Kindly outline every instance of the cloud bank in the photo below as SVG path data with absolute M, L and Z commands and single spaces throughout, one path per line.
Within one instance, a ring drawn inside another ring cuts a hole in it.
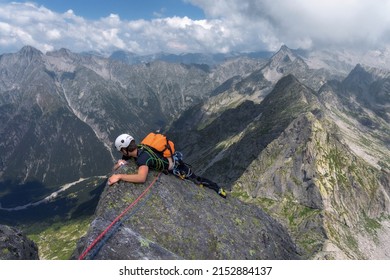
M 384 0 L 373 1 L 367 0 L 286 0 L 249 0 L 245 1 L 225 0 L 208 1 L 204 0 L 194 0 L 190 2 L 202 8 L 208 17 L 222 19 L 226 27 L 236 31 L 244 30 L 248 36 L 247 41 L 251 37 L 271 48 L 282 43 L 295 48 L 306 48 L 335 46 L 358 47 L 379 47 L 389 44 L 390 40 L 390 0 Z
M 71 10 L 61 14 L 33 3 L 0 3 L 0 53 L 17 51 L 25 45 L 31 45 L 45 52 L 64 47 L 76 52 L 87 51 L 96 51 L 107 54 L 119 48 L 139 54 L 147 54 L 159 52 L 177 53 L 196 52 L 207 52 L 212 53 L 236 51 L 244 51 L 277 50 L 283 43 L 292 48 L 300 48 L 304 49 L 338 47 L 369 49 L 383 48 L 390 45 L 390 0 L 379 0 L 375 1 L 365 0 L 250 0 L 185 0 L 193 5 L 201 8 L 207 16 L 202 20 L 196 20 L 186 17 L 173 17 L 131 21 L 121 19 L 118 15 L 108 13 L 106 17 L 91 21 L 77 15 Z

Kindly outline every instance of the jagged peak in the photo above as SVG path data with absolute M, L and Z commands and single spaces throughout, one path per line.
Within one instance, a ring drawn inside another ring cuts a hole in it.
M 280 75 L 289 72 L 294 71 L 298 68 L 307 68 L 308 66 L 300 56 L 296 54 L 290 49 L 287 46 L 283 45 L 278 52 L 277 52 L 272 56 L 267 65 L 268 66 L 263 69 L 268 69 L 276 71 Z M 267 74 L 270 75 L 271 73 Z
M 70 50 L 65 48 L 61 48 L 61 49 L 46 53 L 47 56 L 57 58 L 63 58 L 70 61 L 75 61 L 77 64 L 82 59 L 82 55 L 80 54 L 75 53 Z
M 280 49 L 271 57 L 271 60 L 274 60 L 279 58 L 288 56 L 290 59 L 296 57 L 291 49 L 286 46 L 287 45 L 282 45 Z
M 28 46 L 24 46 L 18 53 L 19 55 L 24 56 L 32 57 L 33 56 L 42 56 L 43 54 L 42 52 L 35 48 L 31 46 L 27 45 Z
M 65 48 L 61 48 L 61 49 L 45 53 L 48 55 L 53 56 L 70 56 L 74 54 L 70 51 L 71 50 Z
M 291 52 L 291 49 L 289 48 L 284 44 L 280 47 L 280 50 L 279 51 L 287 52 Z
M 285 88 L 286 86 L 298 83 L 303 87 L 305 86 L 292 74 L 288 74 L 280 79 L 276 84 L 274 88 L 274 90 L 279 90 L 277 89 Z
M 306 86 L 297 79 L 293 74 L 289 74 L 280 79 L 276 84 L 274 88 L 261 104 L 265 107 L 276 108 L 278 109 L 272 113 L 278 114 L 286 108 L 295 108 L 294 110 L 290 110 L 291 115 L 302 113 L 309 109 L 318 107 L 318 99 L 314 91 Z
M 358 63 L 360 64 L 356 64 L 356 65 L 351 71 L 349 74 L 349 76 L 367 74 L 374 74 L 382 72 L 379 69 L 362 64 Z
M 343 83 L 344 86 L 355 86 L 362 83 L 368 84 L 374 81 L 374 77 L 370 71 L 366 68 L 360 64 L 357 64 L 355 67 L 344 80 Z
M 362 64 L 357 64 L 354 68 L 350 73 L 349 75 L 353 75 L 365 73 L 371 74 L 375 79 L 386 78 L 390 77 L 390 71 L 374 67 Z

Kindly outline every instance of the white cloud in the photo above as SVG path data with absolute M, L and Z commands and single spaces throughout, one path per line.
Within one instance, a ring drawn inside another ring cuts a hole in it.
M 151 20 L 128 21 L 121 19 L 118 15 L 107 12 L 107 17 L 92 21 L 76 15 L 72 9 L 60 14 L 32 3 L 0 3 L 0 53 L 7 51 L 16 51 L 27 44 L 31 45 L 43 51 L 58 49 L 64 47 L 76 52 L 93 50 L 109 53 L 117 49 L 123 49 L 141 54 L 160 52 L 180 53 L 185 52 L 213 52 L 275 50 L 283 43 L 292 48 L 306 48 L 331 46 L 378 47 L 390 44 L 390 0 L 342 0 L 213 0 L 185 0 L 203 10 L 207 18 L 198 21 L 187 17 L 161 17 Z
M 248 37 L 259 35 L 259 43 L 271 47 L 284 43 L 291 47 L 297 48 L 317 47 L 332 45 L 341 46 L 358 46 L 363 47 L 389 44 L 390 22 L 390 0 L 380 0 L 376 1 L 364 0 L 262 0 L 245 0 L 241 1 L 231 0 L 217 0 L 213 1 L 203 0 L 187 0 L 191 3 L 202 8 L 209 17 L 222 19 L 225 25 L 237 31 L 246 29 Z
M 57 40 L 61 39 L 61 33 L 60 31 L 56 29 L 51 29 L 53 30 L 48 30 L 46 33 L 47 38 L 51 41 Z

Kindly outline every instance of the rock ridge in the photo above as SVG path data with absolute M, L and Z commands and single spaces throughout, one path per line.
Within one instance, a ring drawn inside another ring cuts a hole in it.
M 96 255 L 94 259 L 300 259 L 299 251 L 282 225 L 267 214 L 259 207 L 245 203 L 231 196 L 224 200 L 213 191 L 196 185 L 191 182 L 179 179 L 171 175 L 161 175 L 156 185 L 152 187 L 150 196 L 140 210 L 129 219 L 124 221 L 117 233 L 113 235 Z M 95 217 L 86 236 L 81 239 L 74 254 L 75 259 L 115 217 L 142 193 L 157 173 L 153 171 L 149 173 L 148 181 L 144 184 L 134 184 L 122 182 L 106 188 L 103 192 L 96 211 Z M 136 166 L 131 162 L 122 172 L 134 172 Z

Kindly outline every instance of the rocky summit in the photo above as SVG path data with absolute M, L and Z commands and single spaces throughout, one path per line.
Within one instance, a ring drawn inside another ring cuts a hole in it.
M 247 259 L 299 259 L 301 255 L 284 227 L 258 207 L 244 203 L 229 195 L 227 199 L 221 198 L 218 194 L 211 190 L 174 176 L 161 174 L 156 183 L 151 187 L 150 191 L 137 205 L 126 214 L 119 227 L 114 233 L 108 232 L 111 237 L 106 240 L 98 252 L 90 251 L 94 259 Z M 78 257 L 95 238 L 127 207 L 141 195 L 159 173 L 153 171 L 149 174 L 148 181 L 144 184 L 136 184 L 121 182 L 111 186 L 107 185 L 97 208 L 95 217 L 86 236 L 79 243 L 74 256 Z M 119 172 L 135 172 L 135 164 L 131 163 Z

